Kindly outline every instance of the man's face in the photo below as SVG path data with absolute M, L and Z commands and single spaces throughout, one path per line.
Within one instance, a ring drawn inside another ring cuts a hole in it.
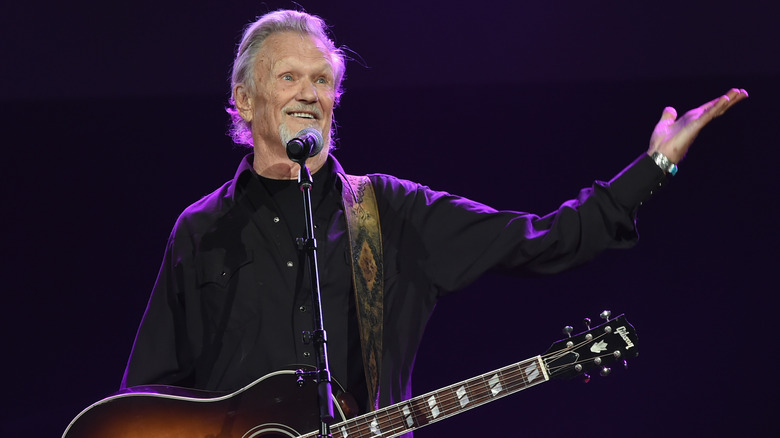
M 327 48 L 315 37 L 291 32 L 279 32 L 267 37 L 257 55 L 254 67 L 255 93 L 249 95 L 253 138 L 256 154 L 273 159 L 287 159 L 285 145 L 303 128 L 316 128 L 322 132 L 326 145 L 320 158 L 324 161 L 330 141 L 330 133 L 335 93 L 334 75 L 333 68 Z

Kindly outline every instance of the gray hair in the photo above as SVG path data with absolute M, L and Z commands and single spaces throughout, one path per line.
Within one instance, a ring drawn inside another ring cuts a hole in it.
M 292 10 L 279 10 L 263 15 L 245 29 L 234 61 L 231 79 L 231 90 L 234 90 L 236 85 L 243 83 L 252 94 L 255 94 L 254 67 L 256 56 L 266 38 L 275 32 L 291 31 L 306 35 L 310 35 L 320 40 L 327 48 L 330 54 L 335 76 L 335 99 L 334 106 L 337 105 L 343 92 L 342 85 L 346 67 L 344 51 L 336 46 L 328 36 L 328 26 L 320 17 L 303 12 Z M 253 145 L 251 125 L 242 119 L 235 106 L 235 96 L 231 95 L 229 102 L 231 107 L 225 109 L 231 117 L 232 125 L 228 133 L 237 144 Z

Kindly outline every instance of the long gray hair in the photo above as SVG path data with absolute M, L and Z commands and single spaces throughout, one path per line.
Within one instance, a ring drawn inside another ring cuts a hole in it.
M 312 35 L 324 43 L 330 53 L 335 77 L 335 105 L 337 105 L 343 92 L 342 83 L 345 73 L 345 55 L 342 49 L 335 46 L 334 42 L 327 35 L 328 27 L 320 17 L 303 12 L 291 10 L 279 10 L 263 15 L 245 29 L 234 61 L 231 79 L 231 90 L 234 90 L 236 85 L 241 84 L 245 85 L 251 94 L 255 93 L 254 69 L 255 59 L 265 39 L 273 33 L 285 31 L 292 31 L 305 35 Z M 235 96 L 231 95 L 229 102 L 231 106 L 226 109 L 231 118 L 232 124 L 229 133 L 235 143 L 247 145 L 251 147 L 253 143 L 251 129 L 251 124 L 243 120 L 235 106 Z

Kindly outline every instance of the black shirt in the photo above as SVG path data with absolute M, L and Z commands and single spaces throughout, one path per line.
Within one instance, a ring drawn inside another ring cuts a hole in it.
M 186 209 L 178 219 L 170 237 L 163 264 L 137 336 L 124 378 L 123 387 L 154 383 L 175 384 L 205 389 L 235 390 L 268 373 L 295 363 L 312 363 L 310 346 L 302 345 L 299 330 L 311 328 L 310 316 L 299 309 L 308 305 L 308 286 L 292 231 L 286 229 L 287 215 L 276 214 L 277 204 L 287 204 L 280 192 L 269 194 L 252 169 L 252 155 L 243 159 L 234 179 Z M 380 407 L 410 398 L 412 365 L 427 321 L 439 297 L 465 286 L 489 270 L 510 271 L 517 274 L 551 274 L 585 262 L 607 248 L 628 248 L 636 242 L 635 215 L 638 206 L 664 181 L 664 174 L 645 153 L 610 182 L 598 182 L 545 217 L 516 211 L 498 211 L 482 204 L 387 175 L 369 175 L 377 195 L 384 251 L 384 335 L 380 381 Z M 324 306 L 323 314 L 328 334 L 333 376 L 350 387 L 362 378 L 356 333 L 354 322 L 346 228 L 337 172 L 344 172 L 332 157 L 327 169 L 314 175 L 326 181 L 315 215 Z

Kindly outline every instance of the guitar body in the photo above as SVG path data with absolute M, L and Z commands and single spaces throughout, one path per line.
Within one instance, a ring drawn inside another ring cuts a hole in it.
M 295 437 L 319 429 L 320 425 L 316 382 L 307 382 L 299 388 L 295 371 L 286 370 L 269 374 L 237 392 L 217 397 L 213 393 L 193 391 L 167 386 L 150 386 L 133 388 L 129 391 L 106 398 L 87 408 L 73 420 L 64 433 L 63 438 L 217 438 L 225 437 L 244 438 L 282 438 Z M 344 415 L 335 399 L 336 422 L 344 420 Z

